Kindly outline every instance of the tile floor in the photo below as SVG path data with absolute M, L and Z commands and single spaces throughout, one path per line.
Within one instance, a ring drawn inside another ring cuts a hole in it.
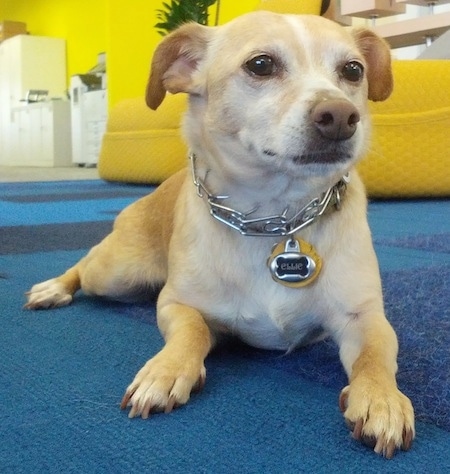
M 77 167 L 79 166 L 55 168 L 47 167 L 22 167 L 0 166 L 0 182 L 16 182 L 39 181 L 58 181 L 94 179 L 99 179 L 97 168 L 93 167 Z

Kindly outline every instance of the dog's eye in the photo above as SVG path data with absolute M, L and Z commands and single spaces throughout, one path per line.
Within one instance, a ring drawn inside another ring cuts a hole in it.
M 351 82 L 356 82 L 360 81 L 363 77 L 364 73 L 364 66 L 358 61 L 353 60 L 346 63 L 343 67 L 341 71 L 343 78 Z
M 251 73 L 257 76 L 269 76 L 273 74 L 276 70 L 276 65 L 272 57 L 268 55 L 262 54 L 251 59 L 247 61 L 245 65 L 247 70 Z

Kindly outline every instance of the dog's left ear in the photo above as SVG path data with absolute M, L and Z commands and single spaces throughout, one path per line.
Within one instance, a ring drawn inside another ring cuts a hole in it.
M 356 41 L 358 47 L 362 53 L 367 63 L 368 93 L 368 98 L 373 101 L 382 101 L 387 99 L 393 91 L 393 79 L 391 65 L 391 55 L 390 48 L 386 41 L 372 31 L 365 28 L 352 29 L 352 34 Z
M 146 91 L 146 104 L 155 111 L 163 101 L 167 91 L 173 93 L 183 92 L 188 93 L 196 93 L 198 86 L 192 78 L 200 60 L 205 56 L 207 45 L 212 28 L 193 23 L 189 23 L 180 27 L 164 38 L 155 51 L 152 62 L 151 71 Z

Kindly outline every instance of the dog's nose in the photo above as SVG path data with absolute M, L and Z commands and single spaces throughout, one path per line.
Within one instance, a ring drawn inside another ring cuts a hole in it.
M 344 140 L 352 137 L 356 130 L 357 124 L 360 120 L 360 116 L 356 108 L 348 101 L 344 99 L 329 99 L 317 103 L 312 110 L 311 115 L 313 122 L 323 137 L 333 140 Z

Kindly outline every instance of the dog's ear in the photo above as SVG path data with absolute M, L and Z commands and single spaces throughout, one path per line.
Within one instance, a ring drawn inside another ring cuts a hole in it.
M 182 26 L 164 38 L 155 51 L 152 62 L 150 75 L 146 90 L 146 103 L 151 109 L 156 110 L 163 101 L 167 91 L 173 93 L 183 92 L 188 93 L 194 93 L 198 92 L 193 76 L 199 62 L 205 55 L 211 28 L 194 23 L 190 23 Z
M 388 98 L 392 92 L 393 88 L 393 79 L 391 65 L 391 55 L 390 48 L 386 41 L 372 31 L 365 28 L 358 28 L 351 31 L 355 39 L 359 48 L 366 60 L 367 64 L 368 92 L 368 98 L 373 101 L 382 101 Z

